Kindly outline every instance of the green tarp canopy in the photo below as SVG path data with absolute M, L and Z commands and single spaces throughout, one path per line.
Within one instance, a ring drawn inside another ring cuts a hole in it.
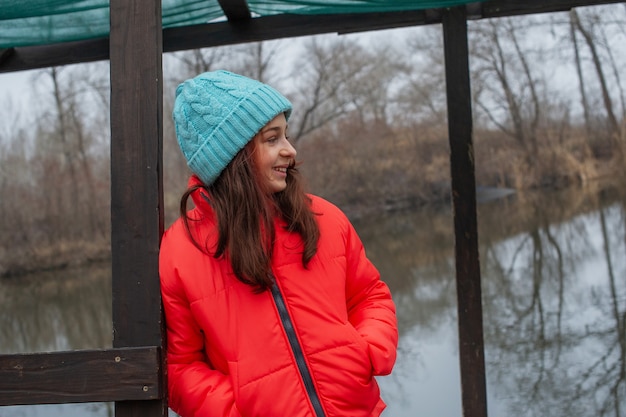
M 0 49 L 6 48 L 52 44 L 70 41 L 76 41 L 107 37 L 109 33 L 109 0 L 0 0 Z M 351 13 L 369 13 L 420 10 L 447 7 L 476 2 L 463 0 L 441 0 L 437 1 L 419 0 L 253 0 L 235 2 L 223 0 L 222 3 L 238 7 L 246 4 L 252 18 L 284 14 L 307 15 L 319 15 Z M 162 28 L 169 28 L 224 21 L 228 20 L 218 0 L 162 0 Z

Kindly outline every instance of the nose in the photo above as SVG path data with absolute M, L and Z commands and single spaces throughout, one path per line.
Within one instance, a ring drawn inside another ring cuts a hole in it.
M 283 138 L 283 146 L 280 152 L 282 157 L 283 156 L 289 158 L 295 158 L 297 154 L 296 150 L 290 142 L 285 138 Z

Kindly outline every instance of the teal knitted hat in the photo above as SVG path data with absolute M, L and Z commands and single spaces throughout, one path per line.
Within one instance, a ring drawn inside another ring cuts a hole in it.
M 173 116 L 178 143 L 190 169 L 207 185 L 213 183 L 224 169 L 242 148 L 269 122 L 280 113 L 284 113 L 286 118 L 290 116 L 292 107 L 290 102 L 282 95 L 271 87 L 258 81 L 233 73 L 221 70 L 201 74 L 180 84 L 177 88 Z

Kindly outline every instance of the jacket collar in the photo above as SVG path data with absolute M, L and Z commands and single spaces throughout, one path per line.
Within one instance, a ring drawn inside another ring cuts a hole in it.
M 194 204 L 199 211 L 203 213 L 209 213 L 213 211 L 213 210 L 210 204 L 210 197 L 204 188 L 199 188 L 191 194 L 192 199 Z M 193 174 L 188 181 L 188 188 L 196 186 L 203 186 L 204 184 L 197 175 Z

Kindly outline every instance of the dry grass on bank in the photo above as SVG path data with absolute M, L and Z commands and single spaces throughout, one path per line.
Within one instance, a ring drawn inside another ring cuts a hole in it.
M 10 277 L 19 276 L 30 273 L 82 265 L 109 259 L 111 251 L 109 242 L 103 239 L 99 241 L 89 241 L 73 242 L 63 241 L 57 242 L 53 245 L 25 247 L 21 246 L 5 247 L 0 247 L 0 277 Z
M 551 137 L 547 134 L 538 140 L 538 148 L 535 153 L 497 132 L 482 131 L 476 133 L 475 140 L 476 174 L 477 183 L 484 186 L 509 188 L 520 190 L 543 188 L 559 189 L 570 186 L 582 184 L 623 171 L 625 167 L 619 151 L 609 149 L 612 142 L 607 138 L 599 137 L 589 141 L 583 132 L 571 132 L 566 139 Z
M 324 131 L 299 143 L 299 155 L 304 161 L 302 169 L 309 182 L 311 190 L 345 209 L 349 215 L 357 217 L 368 212 L 436 204 L 450 200 L 450 160 L 447 130 L 438 125 L 425 125 L 397 132 L 382 125 L 351 123 L 336 131 Z M 590 146 L 584 134 L 573 132 L 566 138 L 546 135 L 538 145 L 537 151 L 532 153 L 499 132 L 489 131 L 476 131 L 474 139 L 475 171 L 477 186 L 520 190 L 545 189 L 561 189 L 624 171 L 624 165 L 614 152 L 600 151 L 609 141 L 600 139 Z

